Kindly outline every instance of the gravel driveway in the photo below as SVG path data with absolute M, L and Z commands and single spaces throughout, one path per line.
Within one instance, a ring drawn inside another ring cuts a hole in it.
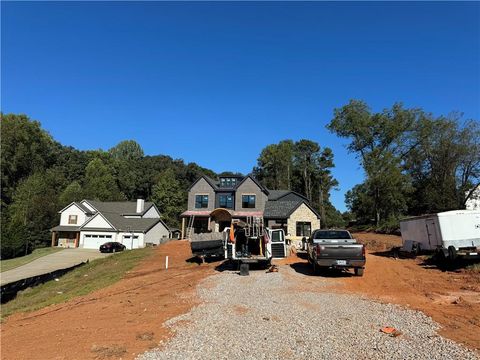
M 437 324 L 421 312 L 409 310 L 390 304 L 382 304 L 356 296 L 335 293 L 327 287 L 342 280 L 301 275 L 288 266 L 283 266 L 278 273 L 266 273 L 260 270 L 250 272 L 250 276 L 242 277 L 232 271 L 225 271 L 209 278 L 199 285 L 197 292 L 203 303 L 188 313 L 170 320 L 165 324 L 175 332 L 175 336 L 158 349 L 143 354 L 138 358 L 143 360 L 158 359 L 329 359 L 480 359 L 477 354 L 436 334 Z M 383 326 L 393 326 L 403 334 L 397 337 L 392 337 L 379 331 Z

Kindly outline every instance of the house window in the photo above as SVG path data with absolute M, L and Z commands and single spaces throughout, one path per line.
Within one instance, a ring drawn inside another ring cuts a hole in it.
M 223 208 L 227 208 L 229 209 L 233 208 L 233 196 L 231 195 L 219 195 L 219 207 Z
M 242 208 L 255 208 L 255 202 L 256 196 L 254 195 L 242 195 Z
M 68 224 L 77 224 L 77 215 L 69 215 L 68 222 Z
M 225 188 L 232 188 L 236 186 L 237 182 L 237 178 L 221 178 L 220 181 L 220 187 Z
M 303 237 L 309 237 L 311 234 L 311 223 L 309 222 L 296 222 L 296 236 Z
M 208 206 L 208 195 L 196 195 L 195 202 L 195 208 L 207 208 Z

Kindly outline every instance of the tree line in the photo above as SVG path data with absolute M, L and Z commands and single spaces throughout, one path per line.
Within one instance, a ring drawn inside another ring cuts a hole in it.
M 268 188 L 274 190 L 292 190 L 306 196 L 312 206 L 319 211 L 322 227 L 337 227 L 345 225 L 341 213 L 330 203 L 330 191 L 338 186 L 338 182 L 333 176 L 331 171 L 334 166 L 334 156 L 332 150 L 327 147 L 323 148 L 316 142 L 305 139 L 295 142 L 291 140 L 285 140 L 266 146 L 261 152 L 253 172 L 258 180 Z
M 194 163 L 185 163 L 181 160 L 162 155 L 154 156 L 145 156 L 139 144 L 134 141 L 123 141 L 108 151 L 99 150 L 83 151 L 62 145 L 56 141 L 43 129 L 38 121 L 32 121 L 26 115 L 1 114 L 1 127 L 1 258 L 8 258 L 23 255 L 36 247 L 48 246 L 50 242 L 50 229 L 58 224 L 59 218 L 58 211 L 73 201 L 79 201 L 86 198 L 103 201 L 133 200 L 140 198 L 155 202 L 159 207 L 163 218 L 169 226 L 178 226 L 178 216 L 186 207 L 188 187 L 202 174 L 216 177 L 215 173 Z
M 418 108 L 407 109 L 400 102 L 380 112 L 373 112 L 365 102 L 352 99 L 347 105 L 334 110 L 334 116 L 327 127 L 332 133 L 349 140 L 348 150 L 357 155 L 365 174 L 365 180 L 346 193 L 346 203 L 356 221 L 363 224 L 373 224 L 378 228 L 386 230 L 398 227 L 398 220 L 405 215 L 418 215 L 465 208 L 466 203 L 480 185 L 480 125 L 478 121 L 470 120 L 463 121 L 461 114 L 455 113 L 445 116 L 436 116 Z
M 420 109 L 406 109 L 400 102 L 380 112 L 373 112 L 365 102 L 353 99 L 347 105 L 334 110 L 334 115 L 327 127 L 333 134 L 349 140 L 348 150 L 357 156 L 364 171 L 365 180 L 346 193 L 345 199 L 349 212 L 342 214 L 330 203 L 330 192 L 338 186 L 338 181 L 333 177 L 334 157 L 332 150 L 308 139 L 296 141 L 286 140 L 266 146 L 260 154 L 252 173 L 268 188 L 292 190 L 304 195 L 321 215 L 323 227 L 340 227 L 353 218 L 358 224 L 370 224 L 379 229 L 397 228 L 400 217 L 464 208 L 466 202 L 480 185 L 480 124 L 474 120 L 462 121 L 460 114 L 436 117 Z M 169 226 L 178 226 L 180 213 L 186 209 L 188 187 L 202 174 L 216 178 L 216 173 L 199 165 L 163 155 L 146 156 L 139 144 L 131 140 L 123 141 L 107 151 L 101 150 L 82 151 L 63 145 L 56 141 L 43 129 L 38 121 L 33 121 L 24 115 L 1 114 L 1 258 L 7 258 L 22 255 L 39 246 L 47 246 L 50 241 L 49 229 L 58 224 L 58 211 L 68 204 L 85 198 L 106 201 L 145 199 L 154 202 L 159 208 L 162 217 Z

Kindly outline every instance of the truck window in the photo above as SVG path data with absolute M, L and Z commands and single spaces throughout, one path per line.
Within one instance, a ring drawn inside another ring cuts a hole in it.
M 349 232 L 348 231 L 322 230 L 321 231 L 317 231 L 314 235 L 314 239 L 352 239 Z

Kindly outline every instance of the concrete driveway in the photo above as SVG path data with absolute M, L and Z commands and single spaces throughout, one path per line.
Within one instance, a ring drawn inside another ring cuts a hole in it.
M 6 284 L 27 278 L 52 272 L 53 271 L 68 268 L 79 264 L 86 261 L 104 257 L 110 255 L 101 253 L 97 250 L 91 249 L 74 248 L 76 249 L 66 249 L 37 259 L 29 263 L 14 269 L 4 272 L 0 274 L 1 279 L 0 284 L 2 286 Z

